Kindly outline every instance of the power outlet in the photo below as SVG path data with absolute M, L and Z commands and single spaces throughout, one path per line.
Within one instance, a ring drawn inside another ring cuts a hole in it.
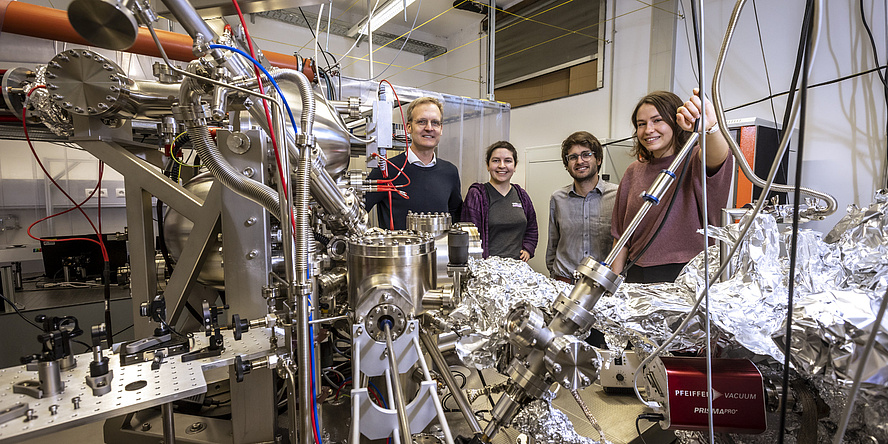
M 101 188 L 96 194 L 97 194 L 102 198 L 107 198 L 108 196 L 108 192 L 107 188 Z M 84 194 L 87 198 L 93 192 L 93 188 L 85 188 L 85 194 Z M 94 193 L 93 197 L 97 197 Z
M 115 194 L 117 198 L 125 198 L 126 196 L 125 188 L 116 188 L 115 190 Z

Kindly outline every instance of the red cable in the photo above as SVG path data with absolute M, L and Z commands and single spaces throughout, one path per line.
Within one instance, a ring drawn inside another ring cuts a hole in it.
M 109 257 L 101 234 L 90 218 L 81 207 L 82 204 L 89 200 L 100 187 L 101 183 L 101 177 L 103 170 L 103 162 L 100 161 L 100 174 L 99 181 L 96 187 L 84 202 L 78 204 L 53 178 L 45 167 L 40 159 L 30 138 L 27 126 L 27 107 L 23 107 L 22 112 L 22 122 L 24 134 L 29 147 L 34 157 L 44 174 L 59 191 L 75 206 L 67 210 L 47 217 L 37 221 L 27 229 L 29 237 L 39 241 L 58 241 L 85 240 L 99 244 L 104 262 L 109 262 Z M 68 212 L 74 209 L 78 209 L 88 222 L 97 236 L 97 240 L 85 238 L 55 239 L 49 239 L 39 238 L 31 235 L 30 231 L 33 226 L 42 221 Z M 33 92 L 40 88 L 46 88 L 46 85 L 39 85 L 32 89 L 26 94 L 29 98 Z M 46 203 L 51 206 L 51 201 Z
M 387 83 L 391 88 L 397 102 L 401 116 L 403 126 L 405 133 L 405 139 L 406 147 L 404 165 L 399 169 L 399 173 L 393 179 L 384 179 L 390 183 L 399 177 L 402 173 L 407 164 L 407 156 L 410 146 L 410 141 L 408 137 L 406 137 L 406 121 L 403 114 L 403 108 L 394 87 L 387 79 L 383 79 L 379 83 Z M 394 231 L 393 210 L 392 191 L 388 191 L 389 210 L 390 222 L 390 229 Z M 380 156 L 379 157 L 386 161 L 385 167 L 382 171 L 384 177 L 388 176 L 387 171 L 389 162 L 387 158 Z M 409 185 L 410 180 L 406 173 L 404 174 L 408 181 L 404 186 Z M 399 193 L 403 198 L 407 196 L 403 193 Z

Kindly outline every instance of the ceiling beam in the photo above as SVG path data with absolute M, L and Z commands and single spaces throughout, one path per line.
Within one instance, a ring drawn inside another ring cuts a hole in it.
M 412 38 L 404 44 L 404 38 L 397 35 L 376 31 L 373 35 L 373 42 L 377 47 L 386 45 L 390 48 L 400 49 L 400 45 L 404 45 L 404 51 L 424 56 L 425 61 L 443 54 L 447 52 L 447 48 L 442 46 L 417 40 Z M 255 15 L 314 30 L 319 15 L 308 12 L 301 13 L 297 7 L 277 10 L 260 12 L 253 14 Z M 352 25 L 341 20 L 333 19 L 328 29 L 331 34 L 350 39 L 346 34 Z M 321 29 L 327 30 L 327 17 L 321 17 Z

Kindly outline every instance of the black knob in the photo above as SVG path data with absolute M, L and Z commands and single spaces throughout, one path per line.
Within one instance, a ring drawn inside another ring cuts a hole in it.
M 242 339 L 242 333 L 243 333 L 249 330 L 249 320 L 242 320 L 238 314 L 232 315 L 232 320 L 231 327 L 234 333 L 234 339 L 237 341 Z
M 448 246 L 449 264 L 457 266 L 465 265 L 468 261 L 469 237 L 468 232 L 466 232 L 456 228 L 452 228 L 448 234 Z
M 91 361 L 89 367 L 89 373 L 91 377 L 97 377 L 102 376 L 108 374 L 109 370 L 109 357 L 104 357 L 97 361 Z
M 252 369 L 252 363 L 249 361 L 244 361 L 242 356 L 236 356 L 234 364 L 235 369 L 236 381 L 239 383 L 243 381 L 244 375 L 249 373 Z

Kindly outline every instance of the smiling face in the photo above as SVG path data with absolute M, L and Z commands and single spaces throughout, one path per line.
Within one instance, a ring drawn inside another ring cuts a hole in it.
M 506 148 L 497 148 L 492 152 L 488 161 L 487 168 L 490 174 L 491 183 L 498 184 L 509 183 L 515 171 L 515 160 L 512 152 Z
M 645 103 L 640 106 L 636 115 L 636 135 L 639 142 L 642 146 L 651 152 L 654 158 L 659 158 L 671 155 L 675 153 L 674 140 L 674 131 L 661 115 L 655 106 L 650 104 Z
M 410 122 L 406 125 L 412 141 L 411 146 L 417 152 L 425 152 L 433 150 L 437 147 L 440 139 L 443 133 L 442 116 L 440 111 L 436 105 L 432 103 L 425 103 L 416 106 L 413 110 Z
M 598 173 L 601 164 L 601 160 L 596 158 L 591 149 L 581 145 L 573 145 L 567 153 L 567 163 L 566 168 L 568 172 L 575 181 L 580 182 L 596 177 Z

